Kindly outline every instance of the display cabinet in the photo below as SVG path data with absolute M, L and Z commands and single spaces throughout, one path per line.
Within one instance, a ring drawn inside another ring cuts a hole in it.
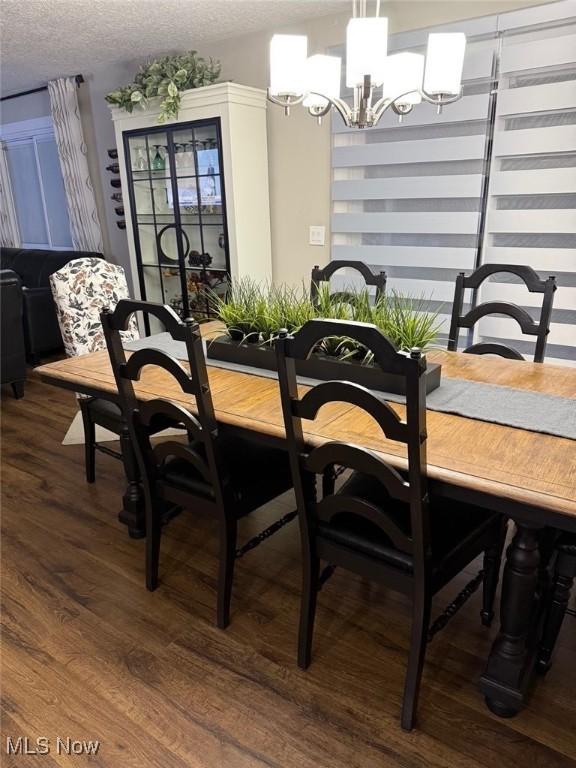
M 148 300 L 169 304 L 181 315 L 201 319 L 210 316 L 211 309 L 205 288 L 224 295 L 231 279 L 249 275 L 258 280 L 271 280 L 271 265 L 265 92 L 229 83 L 184 92 L 178 121 L 159 126 L 157 122 L 158 108 L 154 106 L 130 114 L 115 108 L 111 109 L 115 125 L 130 254 L 134 293 Z

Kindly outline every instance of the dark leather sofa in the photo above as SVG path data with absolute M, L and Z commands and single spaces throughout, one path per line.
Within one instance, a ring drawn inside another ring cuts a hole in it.
M 20 279 L 16 273 L 11 270 L 0 270 L 0 366 L 1 384 L 11 384 L 15 398 L 23 397 L 26 375 L 26 363 L 23 324 L 23 298 Z
M 78 258 L 89 257 L 103 258 L 102 254 L 92 252 L 10 248 L 2 247 L 0 251 L 0 269 L 12 270 L 20 279 L 22 290 L 24 335 L 27 361 L 31 364 L 37 363 L 42 355 L 62 348 L 62 341 L 49 282 L 49 276 L 70 261 Z

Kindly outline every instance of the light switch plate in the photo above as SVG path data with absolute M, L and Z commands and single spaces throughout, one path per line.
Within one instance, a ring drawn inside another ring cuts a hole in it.
M 309 227 L 309 244 L 316 246 L 325 246 L 325 226 L 319 226 L 315 225 Z

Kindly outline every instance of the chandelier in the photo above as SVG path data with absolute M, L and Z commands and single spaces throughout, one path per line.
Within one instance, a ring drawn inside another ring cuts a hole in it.
M 464 33 L 429 33 L 426 55 L 407 52 L 387 56 L 388 19 L 379 16 L 380 0 L 376 0 L 376 16 L 367 16 L 367 0 L 353 0 L 353 16 L 348 23 L 346 39 L 346 87 L 353 89 L 354 98 L 351 106 L 340 97 L 341 57 L 318 54 L 308 56 L 307 36 L 278 34 L 273 36 L 270 46 L 270 86 L 267 91 L 269 100 L 283 107 L 287 116 L 292 106 L 301 104 L 319 121 L 334 108 L 341 116 L 347 127 L 365 128 L 375 126 L 389 107 L 397 114 L 400 120 L 422 101 L 436 105 L 440 113 L 443 106 L 461 98 L 461 81 L 466 41 Z

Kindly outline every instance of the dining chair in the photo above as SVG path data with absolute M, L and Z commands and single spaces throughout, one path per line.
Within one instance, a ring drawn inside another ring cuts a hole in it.
M 170 307 L 149 302 L 121 300 L 113 311 L 105 309 L 102 314 L 102 323 L 122 406 L 129 419 L 131 434 L 143 481 L 147 537 L 146 546 L 146 587 L 152 591 L 157 589 L 161 538 L 161 517 L 169 506 L 208 513 L 217 519 L 220 531 L 219 542 L 220 549 L 217 606 L 217 627 L 224 628 L 229 625 L 231 594 L 235 561 L 297 516 L 297 511 L 289 512 L 240 548 L 236 548 L 238 520 L 292 488 L 292 481 L 288 456 L 286 452 L 236 433 L 219 425 L 216 418 L 199 325 L 191 317 L 182 321 Z M 157 317 L 173 340 L 185 344 L 189 372 L 177 359 L 166 353 L 152 348 L 138 349 L 127 360 L 120 334 L 127 329 L 135 311 Z M 138 404 L 133 382 L 138 380 L 145 366 L 170 374 L 178 385 L 176 400 L 157 399 Z M 165 417 L 184 425 L 192 439 L 184 442 L 171 439 L 152 446 L 150 430 Z
M 129 294 L 125 273 L 122 267 L 94 257 L 86 257 L 71 261 L 50 276 L 50 284 L 66 354 L 71 358 L 106 349 L 106 344 L 100 318 L 103 307 L 115 306 L 119 300 L 127 298 Z M 95 450 L 124 461 L 129 482 L 134 482 L 135 461 L 131 454 L 127 425 L 117 404 L 105 399 L 77 394 L 84 430 L 86 480 L 89 484 L 95 482 Z M 122 454 L 97 442 L 95 434 L 96 424 L 118 435 L 122 448 Z M 136 321 L 131 321 L 125 335 L 126 341 L 140 338 Z
M 387 277 L 385 272 L 381 270 L 374 272 L 368 265 L 363 262 L 354 260 L 334 260 L 321 269 L 317 264 L 313 269 L 311 275 L 310 298 L 315 303 L 318 297 L 319 287 L 321 283 L 329 282 L 334 273 L 344 268 L 349 268 L 359 273 L 364 278 L 365 286 L 375 286 L 375 301 L 385 294 Z M 346 292 L 336 292 L 334 296 L 347 296 Z
M 538 656 L 538 668 L 545 673 L 551 666 L 552 657 L 567 610 L 576 573 L 576 534 L 562 533 L 556 545 L 556 559 L 552 584 L 549 593 L 549 601 Z
M 544 362 L 547 339 L 549 333 L 556 281 L 555 277 L 551 276 L 544 280 L 528 265 L 484 264 L 467 277 L 463 271 L 457 275 L 448 344 L 448 350 L 454 351 L 458 350 L 459 332 L 461 328 L 472 329 L 478 320 L 488 315 L 504 315 L 512 318 L 518 322 L 523 334 L 536 337 L 534 362 Z M 508 302 L 492 301 L 479 304 L 463 315 L 464 294 L 466 289 L 478 289 L 482 283 L 493 275 L 500 273 L 509 273 L 515 275 L 521 279 L 530 293 L 542 293 L 539 321 L 535 321 L 524 308 Z M 510 359 L 525 360 L 521 353 L 509 346 L 494 342 L 477 342 L 462 351 L 472 354 L 494 354 Z
M 418 349 L 400 353 L 375 325 L 322 319 L 308 321 L 293 337 L 283 332 L 276 344 L 281 398 L 299 517 L 303 555 L 303 580 L 297 662 L 303 670 L 310 664 L 314 622 L 318 592 L 335 567 L 340 567 L 408 595 L 412 603 L 412 628 L 401 720 L 403 729 L 413 728 L 427 642 L 483 580 L 484 588 L 482 615 L 484 625 L 491 622 L 505 532 L 502 516 L 462 502 L 435 497 L 433 487 L 429 492 L 426 475 L 426 359 Z M 297 360 L 306 359 L 322 338 L 333 336 L 349 337 L 365 346 L 374 356 L 375 366 L 406 379 L 406 416 L 403 420 L 390 405 L 362 386 L 345 381 L 326 381 L 311 387 L 303 396 L 299 395 L 295 366 Z M 332 440 L 313 448 L 305 441 L 302 420 L 314 420 L 322 406 L 337 401 L 355 406 L 373 418 L 386 438 L 406 445 L 408 471 L 399 471 L 381 455 L 362 446 Z M 482 552 L 484 556 L 483 570 L 435 623 L 430 624 L 431 601 L 433 596 Z M 333 466 L 345 467 L 349 475 L 340 488 L 317 499 L 317 477 Z M 328 564 L 324 571 L 320 569 L 321 560 Z

